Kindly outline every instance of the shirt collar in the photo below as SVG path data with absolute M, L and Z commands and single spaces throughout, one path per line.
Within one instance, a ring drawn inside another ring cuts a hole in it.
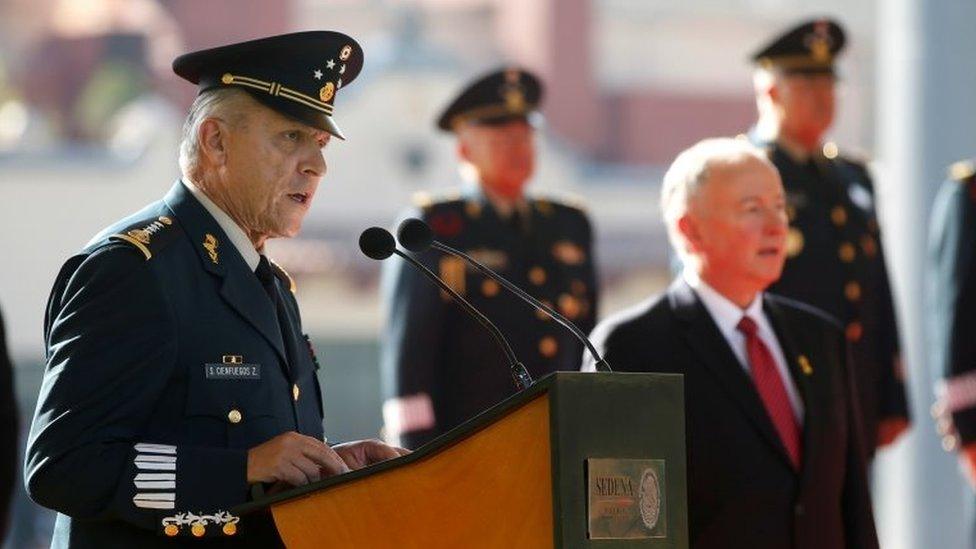
M 762 313 L 762 293 L 757 293 L 748 307 L 744 310 L 714 289 L 692 271 L 685 269 L 682 274 L 686 281 L 694 290 L 720 329 L 725 334 L 733 334 L 737 332 L 738 324 L 743 316 L 748 316 L 758 324 L 764 324 L 765 319 Z
M 246 263 L 252 271 L 256 269 L 260 260 L 260 255 L 243 229 L 225 212 L 218 206 L 200 189 L 191 182 L 185 179 L 180 180 L 189 191 L 204 207 L 210 213 L 238 251 Z

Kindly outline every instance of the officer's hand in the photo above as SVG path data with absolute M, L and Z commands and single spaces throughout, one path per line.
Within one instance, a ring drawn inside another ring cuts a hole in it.
M 388 445 L 379 440 L 372 439 L 350 442 L 336 445 L 332 447 L 350 469 L 356 470 L 378 462 L 408 454 L 410 451 L 403 448 Z
M 259 483 L 285 482 L 293 486 L 301 486 L 337 474 L 348 472 L 350 469 L 339 455 L 321 440 L 293 432 L 286 432 L 249 450 L 247 462 L 247 484 Z
M 892 443 L 908 430 L 909 424 L 907 418 L 888 418 L 883 420 L 879 423 L 877 437 L 877 449 Z

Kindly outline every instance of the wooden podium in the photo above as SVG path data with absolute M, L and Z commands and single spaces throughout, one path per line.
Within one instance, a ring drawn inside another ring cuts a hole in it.
M 558 373 L 552 374 L 409 455 L 253 502 L 237 511 L 244 512 L 270 507 L 278 532 L 288 547 L 425 548 L 487 548 L 610 547 L 687 548 L 687 534 L 683 388 L 681 375 L 621 373 Z

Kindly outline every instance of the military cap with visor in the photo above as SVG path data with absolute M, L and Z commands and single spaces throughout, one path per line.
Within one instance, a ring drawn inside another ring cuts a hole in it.
M 537 112 L 543 96 L 543 88 L 539 79 L 533 74 L 523 69 L 515 67 L 509 67 L 482 75 L 465 87 L 443 111 L 437 120 L 437 126 L 442 130 L 450 132 L 455 130 L 459 124 L 468 122 L 483 125 L 497 125 L 516 120 L 525 120 L 533 124 L 542 116 Z
M 286 116 L 344 139 L 343 135 L 335 120 L 335 99 L 339 91 L 350 84 L 362 69 L 364 57 L 362 49 L 356 41 L 342 33 L 330 31 L 309 31 L 275 36 L 192 52 L 180 56 L 173 61 L 173 69 L 176 74 L 198 86 L 201 94 L 213 89 L 234 88 L 244 90 L 262 104 Z
M 802 23 L 781 34 L 754 53 L 751 57 L 752 62 L 761 67 L 779 70 L 788 74 L 834 74 L 834 60 L 846 44 L 845 32 L 837 21 L 826 18 L 822 18 Z

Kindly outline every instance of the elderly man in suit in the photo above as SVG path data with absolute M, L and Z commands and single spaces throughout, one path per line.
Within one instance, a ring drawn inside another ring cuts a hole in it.
M 682 373 L 685 381 L 689 532 L 693 547 L 807 548 L 878 547 L 866 481 L 864 450 L 856 420 L 847 344 L 841 326 L 816 309 L 763 292 L 783 270 L 788 225 L 784 192 L 778 173 L 762 152 L 743 140 L 710 138 L 681 153 L 665 175 L 661 204 L 672 243 L 684 261 L 684 272 L 664 293 L 602 322 L 594 331 L 594 340 L 617 371 Z

